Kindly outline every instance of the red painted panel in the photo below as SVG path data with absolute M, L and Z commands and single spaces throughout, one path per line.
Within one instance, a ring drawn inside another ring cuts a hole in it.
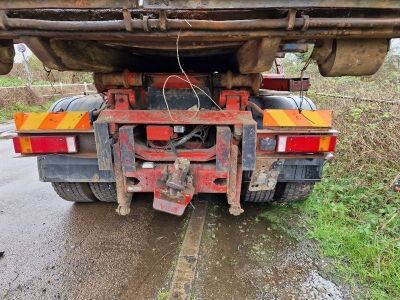
M 173 129 L 171 126 L 164 126 L 150 125 L 146 127 L 146 130 L 147 140 L 152 141 L 168 141 L 174 136 Z

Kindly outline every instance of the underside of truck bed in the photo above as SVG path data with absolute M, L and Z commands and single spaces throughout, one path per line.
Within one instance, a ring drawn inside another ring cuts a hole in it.
M 125 69 L 153 72 L 174 72 L 179 70 L 176 61 L 177 39 L 179 34 L 179 53 L 184 69 L 193 72 L 212 72 L 257 73 L 269 70 L 275 57 L 281 57 L 290 52 L 305 52 L 309 44 L 317 44 L 318 48 L 329 49 L 338 57 L 357 58 L 365 62 L 378 53 L 387 52 L 387 40 L 400 35 L 400 1 L 394 1 L 218 1 L 174 1 L 170 0 L 114 1 L 0 1 L 0 35 L 4 50 L 10 43 L 24 42 L 50 68 L 61 70 L 77 70 L 99 72 L 113 72 Z M 324 62 L 325 49 L 315 55 L 321 66 Z M 366 45 L 365 40 L 377 39 L 376 45 Z M 372 73 L 374 67 L 358 73 Z M 2 50 L 2 63 L 8 60 Z M 330 76 L 337 73 L 326 71 L 324 75 Z M 382 55 L 375 58 L 379 66 Z M 343 47 L 341 39 L 349 40 Z M 370 56 L 363 55 L 366 50 Z M 339 38 L 340 44 L 335 44 Z

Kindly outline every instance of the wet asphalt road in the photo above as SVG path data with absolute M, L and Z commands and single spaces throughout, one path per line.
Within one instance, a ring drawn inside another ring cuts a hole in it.
M 11 140 L 0 140 L 0 251 L 4 251 L 4 256 L 0 258 L 0 298 L 9 299 L 155 299 L 160 289 L 168 284 L 172 266 L 179 249 L 185 218 L 179 218 L 156 212 L 151 207 L 151 198 L 147 195 L 135 200 L 132 214 L 124 219 L 114 213 L 115 205 L 102 203 L 77 205 L 61 200 L 52 189 L 49 183 L 39 183 L 35 158 L 13 158 Z

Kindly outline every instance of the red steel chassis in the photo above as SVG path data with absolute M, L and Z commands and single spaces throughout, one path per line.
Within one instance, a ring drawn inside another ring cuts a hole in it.
M 117 211 L 121 214 L 129 213 L 130 197 L 129 193 L 138 192 L 153 192 L 156 200 L 165 187 L 161 178 L 165 177 L 177 158 L 186 158 L 190 160 L 190 170 L 193 180 L 193 194 L 204 193 L 226 193 L 231 212 L 234 216 L 241 213 L 240 196 L 243 170 L 253 170 L 255 165 L 256 147 L 256 123 L 253 119 L 251 112 L 243 110 L 240 99 L 247 99 L 247 91 L 223 91 L 221 98 L 226 97 L 224 105 L 228 110 L 183 111 L 110 109 L 102 111 L 94 125 L 97 151 L 100 170 L 114 170 L 117 184 L 117 191 L 119 207 Z M 216 126 L 216 144 L 210 148 L 202 149 L 168 151 L 149 148 L 145 145 L 136 141 L 133 133 L 134 127 L 140 125 L 211 125 Z M 126 102 L 132 101 L 133 95 L 123 90 L 112 90 L 117 108 L 127 108 Z M 188 193 L 179 207 L 172 205 L 167 208 L 158 206 L 154 201 L 154 208 L 176 214 L 180 214 L 191 199 L 190 193 Z M 157 164 L 151 168 L 145 168 L 137 161 L 137 157 L 143 162 L 153 162 Z M 239 152 L 239 143 L 243 144 L 241 148 L 245 155 Z M 110 135 L 114 136 L 115 144 L 110 139 Z

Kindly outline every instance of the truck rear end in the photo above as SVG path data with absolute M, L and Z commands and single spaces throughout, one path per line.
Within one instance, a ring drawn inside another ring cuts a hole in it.
M 354 1 L 220 1 L 189 1 L 99 1 L 62 3 L 58 1 L 13 1 L 12 3 L 0 2 L 3 9 L 1 34 L 3 54 L 1 61 L 4 74 L 10 66 L 14 41 L 24 41 L 47 67 L 60 70 L 83 70 L 93 72 L 98 95 L 60 99 L 47 113 L 16 113 L 15 118 L 18 135 L 14 140 L 15 151 L 24 155 L 37 155 L 40 179 L 51 183 L 58 194 L 65 200 L 83 202 L 105 201 L 118 203 L 117 214 L 129 215 L 131 201 L 142 192 L 153 193 L 153 208 L 180 216 L 196 194 L 213 193 L 225 195 L 232 215 L 243 213 L 241 201 L 255 202 L 294 201 L 304 199 L 310 194 L 315 183 L 321 179 L 324 160 L 333 158 L 338 133 L 332 128 L 332 111 L 318 110 L 312 101 L 304 95 L 310 84 L 308 78 L 284 78 L 276 59 L 290 52 L 303 52 L 314 43 L 312 58 L 316 60 L 323 76 L 366 75 L 376 72 L 384 60 L 391 38 L 400 34 L 400 4 L 396 1 L 371 1 L 364 5 Z M 269 75 L 265 74 L 275 63 L 279 74 Z

